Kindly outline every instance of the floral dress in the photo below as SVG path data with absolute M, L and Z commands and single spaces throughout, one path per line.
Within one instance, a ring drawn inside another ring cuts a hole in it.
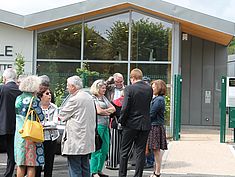
M 41 143 L 35 143 L 30 140 L 26 140 L 22 138 L 20 133 L 18 132 L 22 129 L 26 114 L 27 114 L 28 108 L 32 97 L 32 93 L 28 93 L 24 92 L 19 96 L 18 96 L 15 103 L 16 111 L 16 129 L 15 134 L 14 151 L 15 159 L 17 166 L 40 166 L 44 165 L 44 153 L 43 144 Z M 32 108 L 36 111 L 39 117 L 40 121 L 44 121 L 44 116 L 41 109 L 39 105 L 40 100 L 36 97 L 33 100 L 32 104 Z

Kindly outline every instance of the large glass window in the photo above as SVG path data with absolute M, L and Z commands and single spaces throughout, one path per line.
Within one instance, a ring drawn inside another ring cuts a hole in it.
M 65 86 L 67 78 L 74 75 L 77 75 L 76 70 L 78 68 L 80 68 L 80 63 L 75 63 L 57 62 L 48 62 L 44 61 L 46 62 L 38 62 L 37 65 L 37 74 L 40 75 L 48 75 L 50 79 L 51 88 L 54 89 L 55 89 L 58 84 L 64 84 L 64 86 Z
M 131 50 L 132 50 L 131 55 L 131 60 L 138 61 L 170 61 L 171 59 L 171 34 L 172 24 L 162 21 L 158 19 L 154 18 L 135 12 L 133 12 L 132 15 L 132 29 Z
M 82 25 L 80 24 L 75 24 L 77 25 L 73 25 L 61 28 L 54 30 L 41 33 L 38 34 L 37 56 L 37 58 L 42 59 L 73 59 L 80 60 L 81 56 L 81 37 Z
M 131 70 L 135 68 L 138 68 L 142 70 L 144 76 L 148 76 L 151 80 L 161 79 L 165 81 L 167 85 L 171 83 L 171 65 L 163 64 L 139 64 L 135 63 L 137 64 L 131 64 Z
M 128 39 L 129 13 L 124 13 L 126 14 L 121 14 L 93 21 L 86 23 L 85 22 L 85 27 L 84 32 L 85 30 L 84 51 L 84 60 L 117 60 L 115 61 L 127 60 L 128 48 Z
M 129 30 L 129 22 L 130 12 L 120 14 L 102 18 L 80 24 L 76 24 L 41 33 L 38 34 L 37 57 L 40 62 L 38 62 L 37 71 L 39 75 L 46 74 L 52 77 L 52 82 L 52 83 L 61 82 L 61 79 L 53 79 L 56 76 L 67 77 L 76 73 L 76 68 L 80 68 L 81 63 L 75 62 L 62 62 L 68 60 L 81 60 L 81 53 L 83 53 L 83 58 L 81 62 L 86 63 L 90 71 L 95 71 L 99 73 L 99 75 L 94 77 L 90 77 L 84 85 L 89 86 L 95 79 L 100 78 L 106 79 L 111 75 L 116 72 L 122 73 L 127 81 L 128 69 L 128 52 Z M 172 24 L 165 21 L 136 12 L 131 12 L 132 21 L 131 35 L 131 69 L 138 67 L 143 70 L 144 75 L 148 76 L 152 79 L 162 79 L 169 84 L 171 83 L 171 70 L 172 34 Z M 54 63 L 43 61 L 43 59 L 56 59 L 62 61 Z M 84 42 L 84 51 L 81 51 L 81 45 L 82 37 Z M 84 27 L 84 36 L 82 36 L 82 27 Z M 160 64 L 159 61 L 168 61 Z
M 107 79 L 115 73 L 118 72 L 123 74 L 124 78 L 127 78 L 127 64 L 115 63 L 86 63 L 89 65 L 89 69 L 92 71 L 97 71 L 99 74 L 99 78 L 106 79 Z

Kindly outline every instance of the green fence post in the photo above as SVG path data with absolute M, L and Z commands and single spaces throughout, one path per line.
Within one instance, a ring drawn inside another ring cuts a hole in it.
M 178 141 L 180 137 L 181 125 L 181 87 L 182 79 L 180 75 L 175 75 L 174 80 L 174 117 L 173 134 L 173 139 L 177 141 L 177 139 Z
M 179 135 L 180 137 L 181 127 L 181 102 L 182 98 L 181 100 L 182 92 L 182 78 L 180 74 L 178 77 L 178 86 L 179 84 L 178 89 L 179 87 L 178 94 L 178 109 L 179 123 Z
M 220 122 L 220 143 L 225 143 L 225 139 L 226 123 L 226 77 L 222 76 L 221 83 L 221 95 L 220 110 L 221 114 L 220 117 L 221 115 Z
M 87 87 L 88 83 L 87 82 L 87 74 L 86 73 L 82 73 L 82 77 L 83 85 L 84 88 Z

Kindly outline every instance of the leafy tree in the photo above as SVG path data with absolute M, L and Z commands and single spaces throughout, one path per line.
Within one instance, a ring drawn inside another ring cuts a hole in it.
M 24 74 L 24 69 L 25 63 L 24 56 L 22 54 L 18 53 L 16 53 L 15 65 L 16 67 L 17 77 L 20 75 Z
M 109 46 L 107 52 L 110 53 L 111 56 L 115 56 L 118 57 L 114 59 L 118 60 L 121 60 L 121 58 L 128 58 L 127 54 L 128 47 L 127 49 L 128 43 L 128 36 L 129 24 L 125 22 L 118 21 L 114 23 L 110 29 L 111 30 L 107 30 L 106 33 L 108 37 L 107 37 L 109 42 Z
M 150 19 L 141 19 L 138 21 L 132 21 L 132 60 L 140 60 L 145 61 L 150 59 L 150 53 L 153 53 L 152 59 L 159 60 L 168 60 L 168 51 L 169 37 L 171 40 L 171 29 L 166 27 L 161 23 L 155 23 L 148 20 Z M 125 53 L 128 40 L 128 36 L 129 24 L 125 22 L 117 21 L 112 26 L 107 32 L 108 37 L 110 46 L 109 48 L 109 52 L 114 52 L 118 51 L 122 54 Z
M 63 28 L 50 31 L 38 34 L 38 58 L 79 58 L 80 56 L 81 42 L 81 36 L 82 26 L 81 24 L 77 24 L 67 28 Z
M 170 124 L 170 96 L 168 95 L 166 95 L 165 98 L 166 111 L 165 112 L 165 125 L 169 126 Z
M 55 88 L 55 92 L 54 92 L 56 99 L 55 98 L 55 103 L 58 107 L 61 106 L 65 93 L 65 83 L 57 83 Z
M 228 47 L 228 54 L 230 55 L 235 54 L 235 37 L 233 37 L 233 39 Z

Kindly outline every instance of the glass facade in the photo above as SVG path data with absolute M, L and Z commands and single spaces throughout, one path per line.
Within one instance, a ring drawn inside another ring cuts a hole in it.
M 55 62 L 51 61 L 51 62 L 44 61 L 40 61 L 38 62 L 37 63 L 37 74 L 40 75 L 48 75 L 50 79 L 52 89 L 55 89 L 57 85 L 61 85 L 61 84 L 65 86 L 66 84 L 66 79 L 69 77 L 77 74 L 76 71 L 77 68 L 80 68 L 81 63 L 59 62 Z
M 136 64 L 131 64 L 131 69 L 137 68 L 141 69 L 145 76 L 148 76 L 152 80 L 161 79 L 165 81 L 166 83 L 170 83 L 171 77 L 171 65 L 161 64 L 144 64 L 134 63 Z
M 38 40 L 37 45 L 37 58 L 40 59 L 65 59 L 80 60 L 81 56 L 81 43 L 82 25 L 80 24 L 75 24 L 77 25 L 73 25 L 57 29 L 50 31 L 39 33 L 37 37 Z
M 128 34 L 129 20 L 129 16 L 128 12 L 123 14 L 117 15 L 85 23 L 84 32 L 85 33 L 84 40 L 85 38 L 84 45 L 84 60 L 109 60 L 120 61 L 124 60 L 127 61 L 128 57 Z
M 144 15 L 134 12 L 132 14 L 132 25 L 131 52 L 131 60 L 138 61 L 171 61 L 171 34 L 172 24 L 167 23 L 163 21 Z
M 128 74 L 130 70 L 136 67 L 140 68 L 144 74 L 152 79 L 163 79 L 168 85 L 171 84 L 171 63 L 172 59 L 171 55 L 172 51 L 172 24 L 154 17 L 136 12 L 130 11 L 124 13 L 105 17 L 90 21 L 78 22 L 80 23 L 44 32 L 38 33 L 37 38 L 37 74 L 41 75 L 46 74 L 53 78 L 58 76 L 67 77 L 74 74 L 77 74 L 76 70 L 85 64 L 89 71 L 95 71 L 98 73 L 84 85 L 89 87 L 95 79 L 101 78 L 106 79 L 117 71 L 124 75 L 126 85 L 128 82 Z M 65 79 L 51 79 L 53 85 Z

